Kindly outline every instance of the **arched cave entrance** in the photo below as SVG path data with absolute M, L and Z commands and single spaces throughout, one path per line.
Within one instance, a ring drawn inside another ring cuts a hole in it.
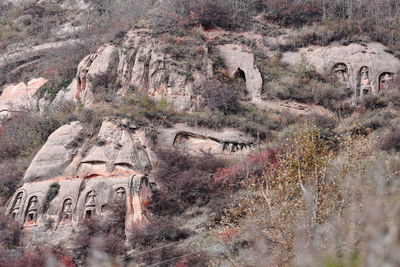
M 240 79 L 244 81 L 245 83 L 246 81 L 246 76 L 244 71 L 240 68 L 239 68 L 235 71 L 234 76 L 235 79 Z

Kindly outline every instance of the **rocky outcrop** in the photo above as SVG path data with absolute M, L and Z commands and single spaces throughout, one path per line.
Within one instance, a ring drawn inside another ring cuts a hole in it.
M 18 68 L 26 67 L 25 63 L 26 64 L 37 64 L 39 59 L 45 55 L 49 52 L 55 50 L 60 50 L 76 45 L 80 45 L 81 41 L 77 39 L 71 39 L 71 40 L 49 43 L 41 44 L 36 46 L 28 47 L 24 46 L 21 48 L 7 52 L 0 57 L 0 71 L 4 73 L 11 72 L 15 71 Z
M 151 154 L 144 130 L 133 130 L 118 126 L 113 121 L 104 121 L 99 131 L 95 137 L 87 139 L 82 131 L 83 127 L 80 123 L 76 122 L 65 125 L 60 128 L 51 135 L 46 143 L 34 158 L 24 177 L 24 182 L 35 182 L 55 178 L 77 178 L 82 179 L 98 177 L 125 176 L 130 176 L 134 174 L 147 174 L 151 168 Z
M 214 130 L 189 127 L 183 124 L 178 124 L 171 128 L 161 129 L 157 138 L 157 145 L 161 147 L 174 147 L 175 149 L 182 150 L 191 154 L 198 154 L 209 153 L 216 156 L 235 156 L 246 155 L 253 151 L 255 143 L 255 140 L 242 132 L 232 129 L 222 129 L 218 131 Z
M 172 52 L 168 49 L 172 45 L 159 39 L 154 38 L 145 30 L 129 31 L 121 44 L 110 43 L 103 46 L 95 53 L 84 58 L 79 65 L 75 81 L 65 90 L 61 91 L 57 96 L 55 102 L 70 100 L 80 101 L 89 107 L 94 100 L 94 93 L 96 89 L 94 85 L 99 84 L 99 76 L 106 75 L 116 78 L 116 95 L 128 95 L 134 93 L 144 93 L 155 99 L 165 98 L 168 102 L 173 103 L 176 110 L 191 110 L 196 108 L 200 100 L 194 93 L 194 88 L 199 85 L 208 77 L 212 77 L 212 65 L 207 55 L 207 47 L 198 46 L 201 52 L 195 67 L 187 62 L 181 62 L 176 57 L 176 51 Z
M 107 216 L 110 212 L 109 207 L 117 202 L 126 206 L 127 215 L 125 225 L 127 231 L 133 228 L 135 224 L 145 221 L 144 206 L 149 201 L 151 194 L 150 182 L 147 175 L 152 168 L 152 157 L 143 131 L 120 126 L 111 121 L 104 121 L 96 136 L 84 139 L 84 127 L 78 122 L 73 122 L 63 126 L 53 133 L 46 143 L 33 160 L 24 177 L 24 184 L 17 191 L 9 203 L 7 213 L 14 217 L 28 232 L 39 236 L 45 232 L 50 233 L 56 239 L 61 238 L 66 232 L 71 231 L 81 223 L 85 218 Z M 48 195 L 49 190 L 53 190 L 53 199 L 49 200 Z
M 111 44 L 104 45 L 94 54 L 88 55 L 82 60 L 78 66 L 77 80 L 72 84 L 76 83 L 74 90 L 74 99 L 81 101 L 84 105 L 89 105 L 93 102 L 94 98 L 94 86 L 93 82 L 99 79 L 99 76 L 103 74 L 112 77 L 116 77 L 118 61 L 118 50 L 115 45 Z
M 15 112 L 25 111 L 32 110 L 36 109 L 36 105 L 38 100 L 37 95 L 38 90 L 42 87 L 47 83 L 47 79 L 40 77 L 42 78 L 31 79 L 26 85 L 23 81 L 17 84 L 13 84 L 5 85 L 2 93 L 0 97 L 0 118 L 7 118 L 11 116 Z
M 125 226 L 127 234 L 139 223 L 143 223 L 147 220 L 145 207 L 149 204 L 154 182 L 151 182 L 156 156 L 152 149 L 154 145 L 158 148 L 173 148 L 187 152 L 191 154 L 208 153 L 218 156 L 233 156 L 248 155 L 252 150 L 255 141 L 243 133 L 230 129 L 225 129 L 218 131 L 188 127 L 183 124 L 178 124 L 171 128 L 159 129 L 156 140 L 150 141 L 145 133 L 145 129 L 140 129 L 127 119 L 110 119 L 104 121 L 97 131 L 90 131 L 79 122 L 72 122 L 61 127 L 50 135 L 46 143 L 34 158 L 25 174 L 22 185 L 15 193 L 8 204 L 7 213 L 18 221 L 30 238 L 43 238 L 47 240 L 50 234 L 54 243 L 60 242 L 82 223 L 86 218 L 97 217 L 106 217 L 111 214 L 110 207 L 116 203 L 123 204 L 126 208 Z M 52 198 L 48 196 L 51 190 Z
M 234 77 L 244 79 L 248 93 L 252 99 L 260 98 L 262 89 L 263 82 L 262 77 L 255 63 L 254 56 L 250 49 L 245 47 L 241 45 L 231 44 L 225 44 L 217 47 L 220 52 L 220 54 L 223 59 L 229 75 L 230 77 Z
M 380 92 L 386 89 L 387 81 L 393 79 L 394 75 L 400 71 L 400 60 L 390 53 L 388 51 L 386 47 L 378 43 L 369 43 L 367 44 L 351 44 L 347 46 L 332 45 L 327 47 L 309 47 L 300 49 L 296 52 L 287 52 L 283 54 L 282 61 L 289 64 L 296 66 L 300 64 L 305 64 L 311 66 L 319 73 L 326 75 L 331 75 L 348 90 L 353 94 L 353 102 L 357 102 L 367 95 L 376 95 Z

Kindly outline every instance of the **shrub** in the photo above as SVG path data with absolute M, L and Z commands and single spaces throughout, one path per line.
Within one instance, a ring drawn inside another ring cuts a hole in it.
M 92 82 L 93 82 L 94 94 L 97 101 L 103 101 L 110 102 L 114 99 L 116 92 L 119 88 L 119 86 L 117 83 L 117 78 L 116 74 L 113 74 L 109 72 L 104 72 L 106 73 L 96 75 L 95 77 L 91 78 Z
M 168 207 L 171 214 L 178 214 L 191 205 L 203 205 L 209 202 L 212 193 L 215 193 L 216 188 L 211 177 L 217 170 L 225 165 L 224 161 L 217 159 L 211 155 L 205 154 L 202 156 L 191 156 L 185 153 L 173 150 L 159 150 L 157 153 L 159 160 L 156 176 L 156 180 L 161 183 L 161 188 L 165 188 L 166 192 L 158 192 L 153 196 L 152 203 L 149 208 L 156 214 L 165 214 L 164 208 Z
M 21 231 L 20 233 L 20 228 L 19 224 L 15 222 L 12 218 L 1 213 L 0 214 L 0 247 L 9 248 L 7 249 L 14 248 L 18 246 L 19 246 Z
M 0 152 L 0 159 L 9 158 L 15 158 L 22 155 L 29 155 L 46 141 L 49 135 L 61 125 L 54 117 L 48 116 L 42 116 L 26 113 L 22 113 L 3 124 L 3 129 L 0 133 L 0 145 L 2 148 Z
M 389 151 L 393 150 L 396 151 L 400 151 L 400 129 L 399 129 L 395 128 L 397 129 L 392 129 L 384 134 L 380 139 L 378 142 L 378 148 Z
M 218 110 L 226 114 L 233 114 L 238 112 L 240 108 L 239 97 L 239 93 L 236 88 L 232 88 L 227 85 L 216 80 L 208 81 L 202 84 L 202 85 L 198 90 L 205 98 L 206 103 L 208 107 L 212 110 Z
M 58 195 L 60 187 L 60 184 L 57 182 L 53 182 L 55 183 L 50 184 L 49 188 L 47 192 L 45 201 L 43 207 L 42 212 L 45 213 L 48 209 L 50 202 Z
M 85 259 L 88 255 L 89 251 L 92 247 L 92 241 L 96 238 L 96 249 L 103 251 L 113 256 L 122 255 L 125 251 L 124 242 L 125 244 L 125 218 L 126 208 L 124 203 L 111 203 L 109 210 L 110 214 L 105 217 L 101 217 L 86 219 L 81 226 L 79 230 L 73 237 L 74 246 L 76 247 L 75 252 L 76 257 Z
M 361 105 L 368 110 L 374 110 L 374 109 L 386 107 L 387 104 L 385 102 L 381 97 L 373 95 L 365 97 L 364 97 L 361 102 Z
M 0 184 L 0 196 L 5 198 L 9 198 L 15 191 L 18 185 L 24 174 L 25 169 L 28 167 L 29 162 L 23 160 L 5 159 L 0 164 L 0 171 L 1 175 Z
M 216 183 L 222 188 L 231 187 L 241 187 L 240 182 L 245 180 L 251 177 L 257 177 L 261 175 L 263 171 L 267 168 L 275 168 L 277 163 L 276 159 L 277 151 L 272 149 L 269 149 L 262 152 L 256 153 L 250 156 L 234 165 L 223 168 L 218 169 L 213 178 Z
M 271 20 L 283 26 L 292 26 L 299 27 L 305 24 L 309 24 L 316 21 L 320 20 L 322 17 L 322 12 L 321 7 L 318 1 L 296 1 L 274 0 L 265 0 L 263 1 L 266 11 L 265 17 L 269 20 Z
M 303 103 L 321 105 L 336 112 L 347 110 L 341 101 L 350 97 L 350 92 L 346 91 L 345 88 L 331 82 L 328 77 L 324 77 L 315 72 L 315 71 L 309 63 L 307 58 L 303 57 L 297 69 L 293 70 L 284 65 L 279 62 L 279 58 L 272 58 L 270 64 L 269 75 L 274 78 L 264 93 L 270 97 L 277 98 L 284 100 L 294 100 Z
M 254 1 L 227 0 L 229 1 L 219 0 L 185 1 L 186 0 L 167 0 L 160 3 L 158 7 L 153 13 L 152 27 L 155 32 L 159 34 L 164 33 L 169 33 L 177 35 L 184 35 L 185 31 L 196 25 L 201 25 L 207 28 L 215 26 L 230 30 L 241 29 L 247 29 L 251 24 L 251 16 L 255 10 Z
M 168 218 L 158 217 L 160 218 L 151 218 L 150 223 L 140 226 L 130 233 L 129 242 L 133 248 L 150 247 L 156 245 L 157 243 L 172 242 L 176 242 L 187 238 L 191 235 L 188 230 L 181 229 L 177 226 Z
M 383 90 L 383 97 L 382 95 L 383 101 L 385 101 L 387 103 L 392 103 L 395 107 L 399 107 L 400 105 L 400 79 L 398 75 L 396 75 L 395 78 L 389 81 L 387 88 L 384 92 Z

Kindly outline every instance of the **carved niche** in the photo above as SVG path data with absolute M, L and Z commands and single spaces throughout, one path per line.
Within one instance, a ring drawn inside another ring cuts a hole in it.
M 123 187 L 119 187 L 115 192 L 116 194 L 115 198 L 116 202 L 123 202 L 126 198 L 126 191 Z
M 34 197 L 31 197 L 28 203 L 28 206 L 26 214 L 25 223 L 29 225 L 36 224 L 37 220 L 38 204 L 38 199 L 36 196 L 32 196 Z
M 72 219 L 72 199 L 70 198 L 68 198 L 64 200 L 62 208 L 61 216 L 61 220 L 60 220 L 62 224 L 67 224 L 71 223 Z
M 394 78 L 394 74 L 389 72 L 386 72 L 379 75 L 379 91 L 384 91 L 386 88 L 387 90 L 388 82 Z
M 19 217 L 21 210 L 21 206 L 22 202 L 23 192 L 19 192 L 16 197 L 14 201 L 14 203 L 10 212 L 10 215 L 14 218 L 12 219 L 17 219 Z
M 349 78 L 348 69 L 345 63 L 339 63 L 333 66 L 332 72 L 336 79 L 341 83 L 347 85 L 349 81 Z
M 95 216 L 96 210 L 96 192 L 94 191 L 90 191 L 87 195 L 85 201 L 84 219 L 89 219 Z
M 358 85 L 359 83 L 359 89 L 357 89 L 357 96 L 361 96 L 370 95 L 371 93 L 371 88 L 369 76 L 369 68 L 365 66 L 361 68 L 359 74 L 359 80 Z

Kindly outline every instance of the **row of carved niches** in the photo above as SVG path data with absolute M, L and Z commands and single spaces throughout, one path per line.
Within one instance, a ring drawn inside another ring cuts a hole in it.
M 37 225 L 38 214 L 41 209 L 39 209 L 39 201 L 37 196 L 33 196 L 29 198 L 28 204 L 24 213 L 23 210 L 23 198 L 24 192 L 19 192 L 16 197 L 13 205 L 9 213 L 10 216 L 17 220 L 20 218 L 21 214 L 23 214 L 23 225 L 26 227 L 32 227 Z M 85 201 L 85 206 L 84 211 L 81 218 L 86 219 L 93 218 L 96 214 L 96 208 L 97 204 L 96 199 L 97 193 L 93 190 L 86 194 Z M 72 223 L 73 208 L 72 210 L 73 203 L 72 198 L 66 198 L 62 204 L 61 212 L 59 214 L 59 222 L 63 225 Z M 115 190 L 114 195 L 114 201 L 117 203 L 125 203 L 126 197 L 126 191 L 124 187 L 120 187 Z M 102 206 L 101 212 L 104 211 Z
M 349 67 L 344 63 L 338 63 L 333 66 L 332 73 L 337 81 L 346 87 L 346 89 L 352 89 L 355 93 L 357 97 L 361 97 L 367 95 L 373 94 L 373 86 L 374 82 L 373 77 L 370 76 L 370 70 L 368 66 L 364 66 L 359 69 L 356 75 L 356 81 L 355 88 L 350 88 L 353 87 L 350 78 L 352 75 L 349 70 Z M 394 73 L 390 72 L 381 72 L 377 78 L 378 87 L 375 89 L 377 93 L 381 92 L 387 89 L 390 80 L 394 79 Z
M 30 226 L 35 225 L 37 221 L 38 205 L 38 200 L 37 196 L 33 196 L 29 199 L 27 207 L 24 213 L 23 208 L 23 192 L 19 192 L 16 197 L 14 201 L 14 203 L 11 210 L 10 211 L 10 215 L 16 220 L 20 219 L 21 213 L 23 216 L 24 224 L 28 226 Z

